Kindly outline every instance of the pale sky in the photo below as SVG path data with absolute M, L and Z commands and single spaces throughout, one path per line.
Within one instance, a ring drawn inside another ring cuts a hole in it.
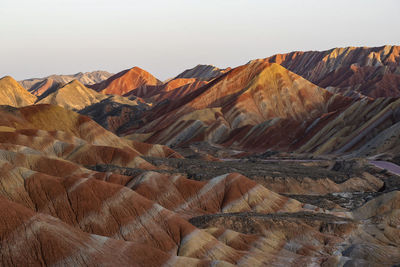
M 143 0 L 139 1 L 111 0 L 0 0 L 0 76 L 10 75 L 19 80 L 29 78 L 47 76 L 51 74 L 69 74 L 97 70 L 106 70 L 115 73 L 134 66 L 138 66 L 148 71 L 160 79 L 164 80 L 198 64 L 212 64 L 219 67 L 238 66 L 254 59 L 297 50 L 326 50 L 334 47 L 353 46 L 379 46 L 387 44 L 400 45 L 400 0 L 213 0 Z

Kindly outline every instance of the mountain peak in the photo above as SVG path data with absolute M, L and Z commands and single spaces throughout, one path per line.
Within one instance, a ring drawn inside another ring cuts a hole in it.
M 51 104 L 61 106 L 68 109 L 76 110 L 80 110 L 88 106 L 99 102 L 108 97 L 88 88 L 77 80 L 74 80 L 63 86 L 48 94 L 37 103 L 42 104 Z
M 106 80 L 100 83 L 88 87 L 104 94 L 110 94 L 123 95 L 133 90 L 142 86 L 151 86 L 160 85 L 161 83 L 158 79 L 148 72 L 136 66 L 129 69 L 120 72 L 112 76 Z
M 176 75 L 175 79 L 180 78 L 195 78 L 201 80 L 210 80 L 217 77 L 226 72 L 230 70 L 230 68 L 226 69 L 221 69 L 212 65 L 209 65 L 199 64 L 194 67 L 186 70 L 177 76 Z
M 18 83 L 15 79 L 10 76 L 6 76 L 0 79 L 0 105 L 8 105 L 16 107 L 19 107 L 33 104 L 36 99 L 36 97 L 31 94 Z
M 5 76 L 1 78 L 0 77 L 0 81 L 4 82 L 5 83 L 11 83 L 16 85 L 17 84 L 19 83 L 12 77 L 8 75 L 6 76 Z
M 49 94 L 58 88 L 71 81 L 75 79 L 86 85 L 95 84 L 105 80 L 113 75 L 105 71 L 94 71 L 92 72 L 79 72 L 75 74 L 71 75 L 58 75 L 54 74 L 43 78 L 33 78 L 20 81 L 19 82 L 23 87 L 33 94 L 39 97 L 43 97 L 44 93 Z
M 69 85 L 74 86 L 85 86 L 78 80 L 75 79 L 71 81 L 62 87 L 65 87 Z

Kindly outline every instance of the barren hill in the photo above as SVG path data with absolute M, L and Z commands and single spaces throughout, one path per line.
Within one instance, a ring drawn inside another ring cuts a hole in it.
M 10 76 L 7 76 L 0 79 L 0 105 L 8 105 L 16 107 L 19 107 L 33 104 L 37 98 L 31 94 L 25 89 L 16 81 Z

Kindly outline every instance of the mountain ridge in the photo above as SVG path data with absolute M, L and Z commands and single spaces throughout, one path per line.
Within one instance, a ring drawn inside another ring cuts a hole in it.
M 57 89 L 53 92 L 51 92 L 43 98 L 42 98 L 36 103 L 41 104 L 51 104 L 74 110 L 80 110 L 88 106 L 92 105 L 101 101 L 108 97 L 106 96 L 86 87 L 81 83 L 77 80 L 74 80 Z
M 104 94 L 111 94 L 124 95 L 137 88 L 143 86 L 149 85 L 153 86 L 162 84 L 159 80 L 152 75 L 146 71 L 138 67 L 133 67 L 133 68 L 122 71 L 99 83 L 91 85 L 88 87 Z
M 67 75 L 59 75 L 55 74 L 51 75 L 41 78 L 32 78 L 19 81 L 19 82 L 23 87 L 36 96 L 40 96 L 50 88 L 56 88 L 62 86 L 67 83 L 71 82 L 73 80 L 77 80 L 84 84 L 88 85 L 98 83 L 108 78 L 114 74 L 108 72 L 99 70 L 98 71 L 86 72 L 79 72 L 75 74 Z
M 0 105 L 8 105 L 16 107 L 20 107 L 33 104 L 37 98 L 26 90 L 15 80 L 10 76 L 6 76 L 0 79 Z
M 278 54 L 261 60 L 278 63 L 299 75 L 322 87 L 326 88 L 330 87 L 331 91 L 350 96 L 356 96 L 359 94 L 370 97 L 400 97 L 400 91 L 398 86 L 400 79 L 400 46 L 393 46 L 388 45 L 379 47 L 353 47 L 335 48 L 323 51 L 309 51 L 305 52 L 299 51 L 282 54 Z M 391 83 L 386 81 L 391 79 Z

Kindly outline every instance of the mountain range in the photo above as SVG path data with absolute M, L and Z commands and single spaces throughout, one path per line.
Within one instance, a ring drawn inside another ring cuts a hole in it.
M 396 46 L 335 48 L 325 51 L 293 52 L 250 61 L 244 65 L 223 69 L 210 65 L 198 65 L 164 82 L 137 66 L 114 74 L 100 71 L 17 81 L 8 76 L 0 78 L 0 266 L 41 266 L 46 265 L 93 266 L 396 266 L 400 263 L 400 47 Z
M 54 90 L 61 86 L 74 80 L 76 80 L 86 85 L 90 85 L 98 83 L 108 78 L 114 74 L 109 73 L 105 71 L 94 71 L 92 72 L 87 72 L 83 73 L 81 72 L 71 75 L 52 75 L 42 78 L 36 78 L 26 79 L 19 82 L 23 87 L 33 94 L 37 96 L 41 95 L 45 92 L 50 89 Z

